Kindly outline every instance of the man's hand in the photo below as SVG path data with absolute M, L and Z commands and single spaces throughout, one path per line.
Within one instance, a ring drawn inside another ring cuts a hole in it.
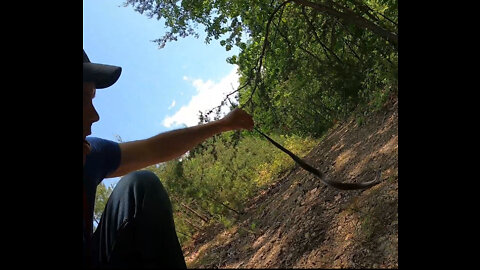
M 237 108 L 219 120 L 195 126 L 162 133 L 150 138 L 142 140 L 120 143 L 121 157 L 121 161 L 119 166 L 116 171 L 107 176 L 107 178 L 121 176 L 133 171 L 144 168 L 151 165 L 177 158 L 200 143 L 216 134 L 227 131 L 245 129 L 252 130 L 254 125 L 252 117 L 247 113 L 241 109 Z
M 239 130 L 243 129 L 252 130 L 254 125 L 254 122 L 252 116 L 251 116 L 240 108 L 236 108 L 225 116 L 225 117 L 220 120 L 227 130 Z

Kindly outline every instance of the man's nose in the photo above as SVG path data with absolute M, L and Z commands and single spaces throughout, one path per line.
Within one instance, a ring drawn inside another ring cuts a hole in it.
M 100 117 L 98 113 L 95 108 L 93 108 L 92 121 L 92 123 L 96 122 L 100 120 Z

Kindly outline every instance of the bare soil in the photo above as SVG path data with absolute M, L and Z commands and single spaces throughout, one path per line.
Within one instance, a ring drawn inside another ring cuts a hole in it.
M 330 179 L 345 182 L 363 182 L 372 180 L 381 172 L 381 183 L 367 190 L 343 191 L 326 186 L 312 174 L 298 167 L 291 170 L 249 202 L 246 213 L 239 217 L 236 225 L 226 229 L 219 225 L 215 225 L 196 235 L 195 239 L 186 244 L 183 248 L 188 268 L 398 268 L 398 101 L 393 97 L 381 110 L 365 117 L 364 121 L 354 117 L 332 128 L 324 139 L 303 159 L 325 173 Z

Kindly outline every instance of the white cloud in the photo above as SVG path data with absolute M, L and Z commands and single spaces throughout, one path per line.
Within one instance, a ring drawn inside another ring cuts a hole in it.
M 175 106 L 176 102 L 174 99 L 171 104 L 168 108 L 169 111 L 171 109 Z
M 163 122 L 163 125 L 168 128 L 185 125 L 188 126 L 194 126 L 198 124 L 199 118 L 199 111 L 205 112 L 220 105 L 221 101 L 225 98 L 227 94 L 238 88 L 239 84 L 238 80 L 237 67 L 235 67 L 228 75 L 224 77 L 218 82 L 214 82 L 211 80 L 204 81 L 201 79 L 192 79 L 183 75 L 183 79 L 190 82 L 194 86 L 197 91 L 197 94 L 193 96 L 187 105 L 180 108 L 174 115 L 166 117 Z M 228 110 L 228 100 L 227 105 L 222 108 L 222 113 L 226 113 Z

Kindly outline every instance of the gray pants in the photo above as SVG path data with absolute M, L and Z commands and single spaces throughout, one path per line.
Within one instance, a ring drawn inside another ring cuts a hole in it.
M 186 269 L 184 258 L 175 230 L 171 203 L 167 193 L 157 176 L 149 171 L 137 171 L 124 176 L 117 184 L 112 192 L 93 237 L 94 263 L 96 267 L 105 268 L 181 268 Z

